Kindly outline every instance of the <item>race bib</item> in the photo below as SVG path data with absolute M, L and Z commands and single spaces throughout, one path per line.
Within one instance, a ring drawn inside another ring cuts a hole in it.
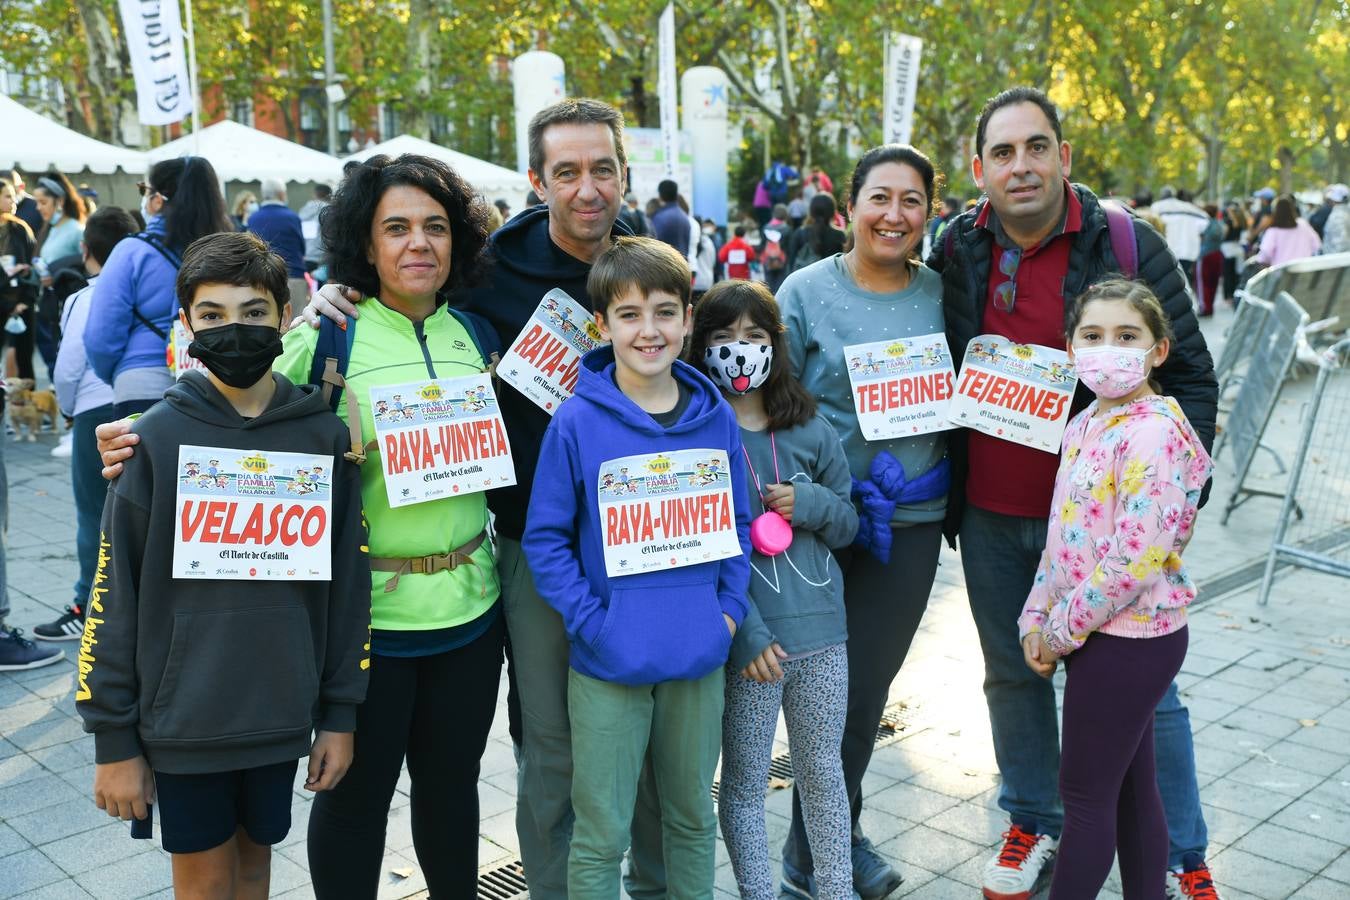
M 187 351 L 192 339 L 180 318 L 175 318 L 170 333 L 169 343 L 167 349 L 168 364 L 173 373 L 175 378 L 181 377 L 185 372 L 194 369 L 206 369 L 201 361 L 189 355 Z
M 945 335 L 938 334 L 846 346 L 844 350 L 854 404 L 862 435 L 867 440 L 882 440 L 926 434 L 956 427 L 947 420 L 953 390 L 954 370 Z
M 997 335 L 980 335 L 970 340 L 949 412 L 951 423 L 975 429 L 995 437 L 1058 454 L 1063 433 L 1070 415 L 1071 403 L 1077 381 L 1066 352 L 1038 345 L 1015 344 Z
M 370 402 L 389 505 L 397 507 L 516 484 L 514 468 L 505 428 L 489 375 L 481 374 L 370 388 Z
M 175 540 L 172 563 L 174 579 L 278 580 L 329 580 L 331 576 L 331 511 L 333 456 L 328 456 L 183 445 L 179 449 L 176 501 Z
M 690 449 L 665 453 L 637 455 L 611 460 L 600 466 L 598 493 L 607 574 L 612 577 L 692 565 L 740 555 L 742 550 L 737 534 L 727 454 L 724 450 Z
M 747 259 L 747 254 L 745 250 L 741 249 L 733 249 L 728 252 L 728 263 L 734 265 L 741 265 L 746 263 Z
M 519 335 L 498 363 L 496 374 L 550 414 L 573 393 L 579 374 L 581 355 L 605 343 L 591 314 L 561 289 L 553 289 L 546 294 Z

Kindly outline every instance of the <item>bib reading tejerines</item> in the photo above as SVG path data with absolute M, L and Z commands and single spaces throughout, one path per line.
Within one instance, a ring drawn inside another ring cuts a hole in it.
M 953 387 L 953 365 L 944 334 L 938 334 L 846 346 L 844 351 L 854 405 L 863 439 L 882 440 L 925 434 L 955 427 L 947 418 Z
M 956 392 L 949 411 L 950 419 L 954 424 L 975 429 L 995 437 L 1057 454 L 1070 413 L 1076 378 L 1066 352 L 1038 345 L 1015 344 L 997 335 L 978 335 L 970 341 L 956 385 Z
M 667 453 L 643 454 L 606 461 L 600 468 L 597 496 L 604 541 L 605 566 L 610 577 L 699 564 L 742 554 L 737 532 L 726 451 L 709 449 L 685 449 Z

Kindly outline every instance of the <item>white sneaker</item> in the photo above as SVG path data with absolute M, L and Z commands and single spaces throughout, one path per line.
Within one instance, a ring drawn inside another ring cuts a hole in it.
M 72 456 L 73 448 L 73 432 L 68 432 L 61 436 L 56 446 L 51 449 L 50 456 L 60 458 L 68 458 Z
M 983 896 L 988 900 L 1028 900 L 1036 890 L 1043 873 L 1057 852 L 1058 839 L 1029 833 L 1016 824 L 1011 824 L 1008 831 L 1003 834 L 1004 842 L 999 852 L 985 864 L 983 876 Z

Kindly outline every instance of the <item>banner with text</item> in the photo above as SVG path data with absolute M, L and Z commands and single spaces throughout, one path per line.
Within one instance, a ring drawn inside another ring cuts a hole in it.
M 399 507 L 455 495 L 479 492 L 516 483 L 509 442 L 489 375 L 482 374 L 370 388 L 370 401 L 389 506 Z
M 139 122 L 146 125 L 169 125 L 180 121 L 193 111 L 193 96 L 188 75 L 178 0 L 119 0 L 122 32 L 126 39 L 137 93 Z
M 600 467 L 598 494 L 606 567 L 610 577 L 699 564 L 742 554 L 737 534 L 727 454 L 724 450 L 687 449 L 664 453 L 636 455 L 608 461 Z
M 910 144 L 914 120 L 914 110 L 922 47 L 922 40 L 918 37 L 890 32 L 885 49 L 884 71 L 885 75 L 884 98 L 883 142 Z
M 947 419 L 954 379 L 953 363 L 944 333 L 846 346 L 845 353 L 853 398 L 862 436 L 867 440 L 883 440 L 924 434 L 955 428 Z
M 1038 345 L 1015 344 L 997 335 L 979 335 L 970 341 L 957 382 L 956 392 L 949 413 L 952 423 L 1037 449 L 1058 454 L 1063 432 L 1067 424 L 1077 380 L 1066 352 Z
M 181 445 L 178 463 L 173 577 L 183 579 L 329 580 L 331 576 L 331 512 L 333 457 L 328 456 Z
M 561 289 L 553 289 L 548 292 L 496 368 L 497 375 L 552 415 L 560 404 L 571 396 L 578 380 L 581 356 L 604 343 L 597 325 L 589 312 Z

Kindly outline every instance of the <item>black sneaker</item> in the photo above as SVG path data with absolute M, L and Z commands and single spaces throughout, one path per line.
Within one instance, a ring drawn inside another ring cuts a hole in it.
M 82 608 L 77 605 L 66 606 L 64 613 L 52 623 L 41 624 L 33 628 L 33 636 L 40 640 L 49 641 L 77 640 L 81 638 L 84 628 L 84 616 Z
M 39 647 L 33 642 L 23 637 L 21 630 L 0 626 L 0 671 L 11 671 L 33 669 L 56 663 L 65 658 L 64 651 L 58 648 Z

